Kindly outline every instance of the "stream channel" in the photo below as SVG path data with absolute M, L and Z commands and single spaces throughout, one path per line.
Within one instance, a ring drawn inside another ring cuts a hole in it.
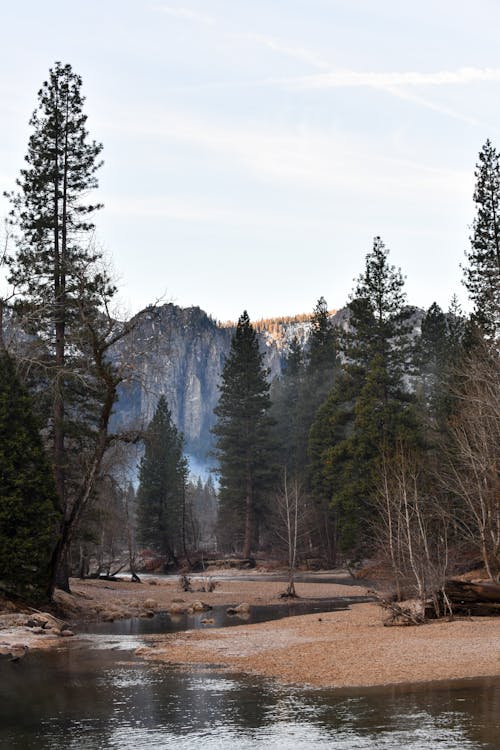
M 267 679 L 216 672 L 213 668 L 197 667 L 181 668 L 142 661 L 133 654 L 146 633 L 201 627 L 201 615 L 171 620 L 165 613 L 149 620 L 138 619 L 88 626 L 78 639 L 63 642 L 58 650 L 31 653 L 18 664 L 3 660 L 0 666 L 0 750 L 94 750 L 115 749 L 236 750 L 317 750 L 385 749 L 498 750 L 500 746 L 500 679 L 479 679 L 377 689 L 323 690 L 286 687 Z M 285 606 L 274 608 L 253 608 L 246 623 L 290 615 Z M 209 614 L 221 626 L 238 623 L 238 618 L 227 618 L 221 607 Z M 325 604 L 316 602 L 308 611 L 325 611 Z M 350 601 L 341 600 L 331 607 L 345 607 Z M 305 609 L 294 607 L 293 612 L 303 614 Z

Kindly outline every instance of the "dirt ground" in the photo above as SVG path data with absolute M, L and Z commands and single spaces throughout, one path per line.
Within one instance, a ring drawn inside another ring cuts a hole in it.
M 265 623 L 221 629 L 213 628 L 145 637 L 147 644 L 137 651 L 143 658 L 180 665 L 195 664 L 210 665 L 233 671 L 260 674 L 289 683 L 328 687 L 368 686 L 484 676 L 500 676 L 500 618 L 476 618 L 434 622 L 416 627 L 384 627 L 385 614 L 376 603 L 355 604 L 350 610 L 294 617 Z M 0 651 L 7 652 L 14 642 L 18 654 L 23 642 L 31 648 L 61 644 L 59 632 L 69 624 L 74 631 L 81 620 L 110 620 L 133 616 L 147 617 L 158 611 L 182 612 L 205 604 L 230 606 L 278 603 L 286 585 L 263 574 L 260 581 L 249 581 L 232 572 L 217 574 L 217 585 L 213 592 L 199 591 L 209 583 L 209 578 L 192 578 L 192 592 L 182 592 L 177 579 L 147 578 L 141 583 L 72 580 L 72 595 L 57 593 L 59 606 L 63 608 L 65 622 L 55 621 L 37 634 L 18 619 L 29 614 L 0 613 Z M 320 583 L 326 575 L 315 574 L 315 583 L 297 583 L 299 600 L 362 596 L 368 592 L 363 586 Z M 18 618 L 17 626 L 8 626 L 9 618 Z M 351 580 L 345 573 L 346 584 Z
M 56 598 L 70 620 L 94 619 L 106 620 L 134 616 L 142 616 L 159 611 L 185 611 L 200 601 L 210 606 L 224 605 L 228 607 L 242 604 L 261 605 L 283 603 L 281 596 L 287 584 L 275 580 L 266 572 L 251 572 L 252 577 L 259 574 L 262 580 L 254 581 L 244 580 L 250 573 L 234 571 L 219 571 L 209 576 L 191 576 L 191 591 L 185 592 L 180 586 L 178 577 L 143 577 L 141 584 L 124 581 L 120 583 L 92 580 L 81 581 L 76 579 L 71 581 L 72 597 L 57 591 Z M 317 583 L 296 583 L 297 592 L 301 601 L 311 599 L 322 599 L 329 600 L 340 597 L 365 596 L 368 590 L 364 585 L 356 585 L 348 574 L 342 571 L 328 574 L 315 573 L 310 575 Z M 324 581 L 333 575 L 347 584 L 328 583 Z M 216 584 L 213 591 L 207 591 L 211 583 Z

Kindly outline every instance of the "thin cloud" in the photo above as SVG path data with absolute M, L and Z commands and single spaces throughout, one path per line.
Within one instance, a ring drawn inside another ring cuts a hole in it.
M 230 31 L 223 31 L 222 35 L 228 39 L 249 41 L 269 49 L 275 52 L 308 64 L 321 70 L 331 70 L 332 66 L 328 61 L 322 59 L 314 52 L 304 47 L 290 44 L 278 38 L 259 33 Z M 216 26 L 216 20 L 212 17 L 207 16 L 189 8 L 162 4 L 151 6 L 151 9 L 181 20 L 205 25 Z
M 151 10 L 182 20 L 211 26 L 215 25 L 215 19 L 206 15 L 185 7 L 173 6 L 163 4 L 151 6 Z
M 267 48 L 275 52 L 308 64 L 323 70 L 331 70 L 332 66 L 329 62 L 321 58 L 311 50 L 301 46 L 292 45 L 278 38 L 260 34 L 247 32 L 249 33 L 233 33 L 226 35 L 238 39 L 245 39 Z
M 431 101 L 404 89 L 388 87 L 384 87 L 383 90 L 397 98 L 411 102 L 423 107 L 465 123 L 471 125 L 476 126 L 481 124 L 481 120 L 476 117 L 470 116 L 459 112 L 443 104 Z
M 470 175 L 454 170 L 435 168 L 401 159 L 381 156 L 368 147 L 364 148 L 359 141 L 332 130 L 304 129 L 262 128 L 256 125 L 203 120 L 203 122 L 182 112 L 158 112 L 147 119 L 115 116 L 108 125 L 115 133 L 118 129 L 140 138 L 155 137 L 167 142 L 185 143 L 221 157 L 233 167 L 254 175 L 257 179 L 288 184 L 292 181 L 320 189 L 343 186 L 358 190 L 373 178 L 379 188 L 385 184 L 389 190 L 406 188 L 432 191 L 469 190 Z
M 322 89 L 346 87 L 369 87 L 386 89 L 399 87 L 465 85 L 470 83 L 500 81 L 500 68 L 477 68 L 465 67 L 454 71 L 440 71 L 428 73 L 414 72 L 360 72 L 348 70 L 340 70 L 327 73 L 304 76 L 282 80 L 281 82 L 293 88 L 312 89 Z

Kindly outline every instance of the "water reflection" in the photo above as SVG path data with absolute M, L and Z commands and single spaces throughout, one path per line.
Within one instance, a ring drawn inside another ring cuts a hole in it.
M 175 632 L 203 628 L 215 628 L 235 626 L 245 623 L 258 623 L 298 615 L 319 613 L 346 610 L 350 604 L 371 601 L 371 597 L 365 597 L 338 598 L 333 600 L 301 600 L 272 606 L 266 605 L 257 605 L 251 606 L 249 614 L 237 615 L 227 615 L 227 606 L 215 606 L 207 612 L 188 614 L 170 614 L 166 612 L 161 612 L 149 618 L 133 618 L 106 622 L 88 623 L 80 628 L 81 632 L 96 634 L 111 634 L 119 636 L 128 636 Z
M 246 676 L 230 677 L 200 668 L 183 671 L 170 667 L 145 664 L 124 651 L 97 650 L 75 643 L 66 649 L 53 653 L 32 654 L 20 664 L 2 663 L 0 669 L 0 745 L 1 749 L 98 750 L 105 748 L 190 749 L 201 746 L 210 750 L 272 748 L 289 749 L 406 748 L 410 750 L 439 747 L 444 750 L 498 748 L 500 733 L 500 681 L 491 679 L 465 683 L 449 683 L 434 687 L 336 692 L 290 689 Z

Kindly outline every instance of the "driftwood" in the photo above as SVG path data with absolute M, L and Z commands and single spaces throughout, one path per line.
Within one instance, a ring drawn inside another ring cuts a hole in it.
M 422 625 L 426 620 L 424 615 L 409 607 L 407 607 L 385 598 L 375 591 L 369 591 L 369 595 L 373 595 L 382 608 L 388 612 L 388 617 L 384 622 L 384 626 L 411 625 Z
M 478 583 L 473 583 L 455 579 L 449 579 L 445 584 L 443 590 L 435 593 L 433 597 L 425 602 L 421 613 L 412 608 L 383 597 L 375 591 L 370 591 L 382 608 L 388 612 L 388 617 L 383 624 L 387 626 L 396 625 L 416 625 L 424 623 L 428 619 L 436 619 L 436 612 L 454 615 L 477 616 L 487 616 L 500 615 L 500 584 L 490 582 Z
M 483 583 L 473 583 L 454 579 L 450 579 L 445 583 L 444 592 L 450 604 L 454 614 L 477 615 L 496 615 L 500 614 L 500 584 L 487 582 Z

